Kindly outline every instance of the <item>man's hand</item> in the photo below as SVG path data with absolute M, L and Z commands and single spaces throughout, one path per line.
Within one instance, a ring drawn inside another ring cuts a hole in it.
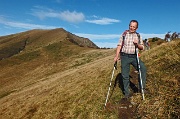
M 114 62 L 116 62 L 121 59 L 119 57 L 115 57 L 114 60 Z
M 133 42 L 136 48 L 140 49 L 138 50 L 143 50 L 144 46 L 143 45 L 138 43 L 138 39 L 135 39 Z
M 135 39 L 133 42 L 136 47 L 138 47 L 138 39 Z

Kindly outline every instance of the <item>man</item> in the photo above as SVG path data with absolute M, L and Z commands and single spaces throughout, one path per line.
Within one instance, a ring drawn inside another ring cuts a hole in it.
M 129 81 L 130 65 L 131 65 L 138 71 L 137 57 L 136 52 L 136 47 L 140 50 L 144 50 L 144 46 L 142 38 L 137 35 L 136 31 L 138 28 L 138 21 L 134 20 L 131 20 L 129 26 L 129 30 L 126 30 L 122 35 L 120 38 L 119 42 L 117 46 L 116 53 L 116 55 L 114 59 L 115 63 L 118 59 L 122 60 L 121 61 L 121 71 L 123 82 L 124 89 L 123 93 L 125 96 L 125 98 L 128 98 L 133 95 L 130 93 L 129 89 L 130 79 Z M 142 80 L 143 86 L 143 88 L 145 88 L 146 76 L 146 68 L 144 64 L 141 60 L 139 60 L 141 73 Z M 139 81 L 139 86 L 141 89 L 140 83 Z M 119 54 L 120 54 L 120 58 L 119 58 Z M 124 35 L 124 39 L 123 37 Z
M 144 42 L 145 48 L 146 46 L 145 50 L 149 50 L 150 48 L 150 44 L 148 40 L 149 39 L 145 39 Z

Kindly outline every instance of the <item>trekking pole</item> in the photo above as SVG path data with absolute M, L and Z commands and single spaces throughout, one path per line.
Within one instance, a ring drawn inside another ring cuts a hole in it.
M 145 100 L 144 93 L 143 84 L 142 83 L 142 79 L 140 67 L 139 59 L 138 52 L 138 48 L 136 46 L 136 53 L 137 57 L 138 69 L 140 80 L 141 91 L 142 95 L 142 99 Z
M 117 60 L 114 64 L 114 66 L 111 79 L 110 82 L 110 83 L 107 95 L 106 97 L 105 106 L 105 108 L 107 103 L 110 90 L 112 81 L 114 74 L 114 70 L 116 69 L 117 71 Z

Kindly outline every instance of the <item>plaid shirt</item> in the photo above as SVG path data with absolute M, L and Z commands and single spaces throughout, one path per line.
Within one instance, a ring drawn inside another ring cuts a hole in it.
M 122 52 L 129 54 L 135 54 L 135 45 L 133 43 L 134 40 L 137 39 L 139 40 L 139 39 L 136 33 L 133 33 L 127 32 L 125 37 L 123 47 L 122 45 L 123 41 L 123 37 L 121 34 L 121 37 L 120 37 L 118 45 L 122 46 Z M 140 38 L 139 44 L 142 45 L 143 45 L 143 50 L 144 48 L 144 46 L 143 41 L 141 36 Z

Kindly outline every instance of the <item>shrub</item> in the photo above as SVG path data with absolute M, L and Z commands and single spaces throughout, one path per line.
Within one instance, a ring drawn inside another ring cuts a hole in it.
M 152 40 L 152 42 L 158 41 L 158 38 L 156 37 L 155 36 Z

